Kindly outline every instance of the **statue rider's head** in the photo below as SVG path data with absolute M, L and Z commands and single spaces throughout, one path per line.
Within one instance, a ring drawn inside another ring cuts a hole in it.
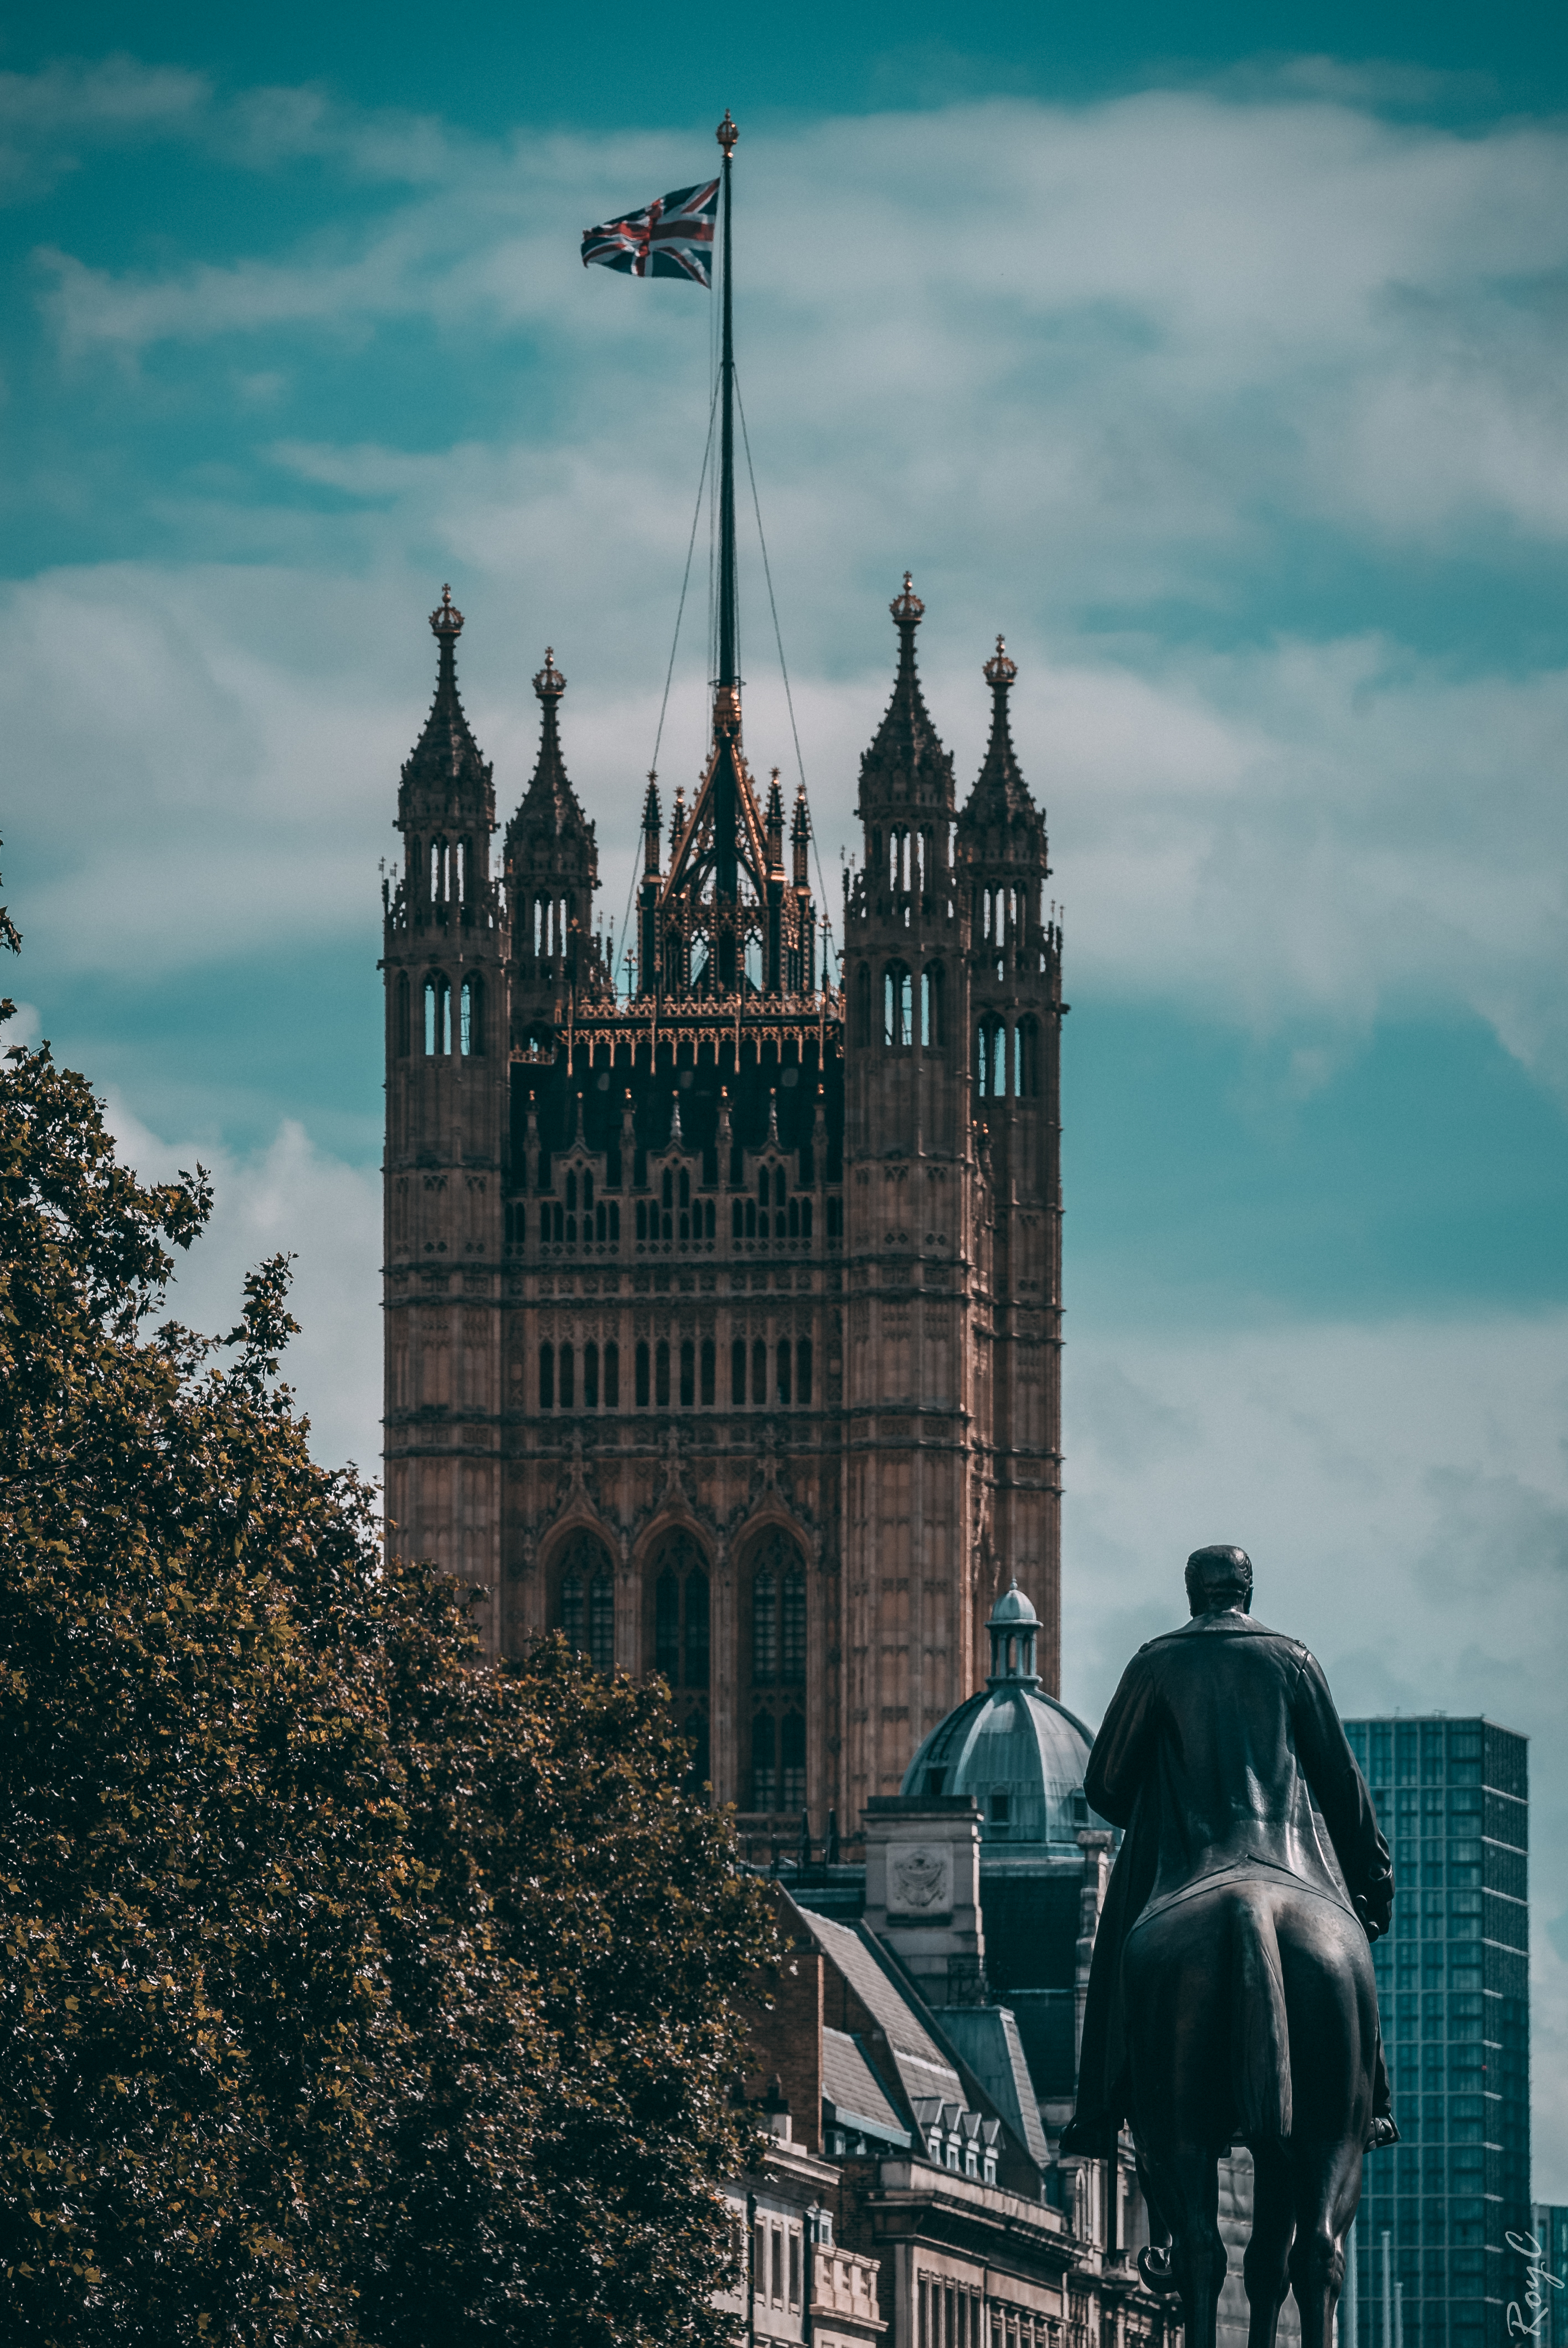
M 1253 1569 L 1246 1552 L 1237 1546 L 1212 1545 L 1192 1552 L 1185 1567 L 1185 1582 L 1192 1616 L 1234 1609 L 1245 1612 L 1249 1611 L 1253 1587 Z

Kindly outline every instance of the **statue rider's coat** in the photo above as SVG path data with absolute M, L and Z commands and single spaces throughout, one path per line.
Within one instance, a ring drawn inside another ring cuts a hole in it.
M 1127 1831 L 1112 1875 L 1093 1950 L 1081 2054 L 1077 2110 L 1061 2144 L 1064 2150 L 1106 2157 L 1127 2110 L 1124 2038 L 1118 2009 L 1122 1949 L 1137 1921 L 1199 1886 L 1238 1873 L 1290 1878 L 1382 1931 L 1387 1926 L 1394 1892 L 1389 1849 L 1320 1667 L 1306 1647 L 1233 1609 L 1206 1613 L 1143 1646 L 1128 1665 L 1092 1749 L 1084 1787 L 1091 1810 Z M 1376 2108 L 1387 2108 L 1378 2049 Z

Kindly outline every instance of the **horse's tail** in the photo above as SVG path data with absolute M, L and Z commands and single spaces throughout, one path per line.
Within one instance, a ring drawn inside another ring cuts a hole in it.
M 1241 1897 L 1232 1900 L 1232 2074 L 1242 2137 L 1254 2146 L 1289 2141 L 1293 2120 L 1289 2036 L 1282 1969 L 1272 1916 L 1267 1904 Z

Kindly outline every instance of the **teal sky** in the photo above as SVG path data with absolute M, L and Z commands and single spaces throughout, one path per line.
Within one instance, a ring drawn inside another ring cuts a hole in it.
M 562 724 L 620 924 L 701 457 L 712 306 L 699 292 L 581 271 L 580 228 L 707 170 L 717 115 L 736 113 L 741 374 L 822 858 L 832 885 L 892 660 L 886 602 L 907 563 L 928 604 L 920 653 L 934 716 L 970 777 L 987 713 L 978 669 L 999 628 L 1020 663 L 1015 737 L 1049 817 L 1068 943 L 1068 1695 L 1096 1710 L 1132 1642 L 1171 1615 L 1180 1557 L 1199 1539 L 1245 1539 L 1259 1563 L 1259 1610 L 1314 1640 L 1348 1708 L 1485 1710 L 1536 1738 L 1537 2077 L 1568 2084 L 1568 1742 L 1559 1689 L 1568 1631 L 1568 18 L 1537 7 L 992 8 L 976 25 L 918 0 L 897 8 L 557 12 L 56 7 L 0 36 L 4 830 L 27 1025 L 106 1088 L 127 1146 L 150 1170 L 203 1156 L 219 1170 L 219 1220 L 181 1302 L 219 1323 L 248 1260 L 279 1244 L 299 1254 L 299 1381 L 324 1454 L 374 1457 L 377 1378 L 378 860 L 434 672 L 425 617 L 446 578 L 466 613 L 462 687 L 507 813 L 532 762 L 531 673 L 550 641 L 569 680 Z M 742 580 L 753 763 L 793 763 L 754 546 Z M 683 638 L 661 769 L 694 772 L 702 737 L 702 628 Z M 1568 2095 L 1543 2090 L 1536 2188 L 1568 2199 Z

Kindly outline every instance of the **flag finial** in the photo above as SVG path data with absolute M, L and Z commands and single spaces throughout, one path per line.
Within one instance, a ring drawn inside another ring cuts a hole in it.
M 717 128 L 715 136 L 727 159 L 738 140 L 739 131 L 727 108 L 723 121 Z

